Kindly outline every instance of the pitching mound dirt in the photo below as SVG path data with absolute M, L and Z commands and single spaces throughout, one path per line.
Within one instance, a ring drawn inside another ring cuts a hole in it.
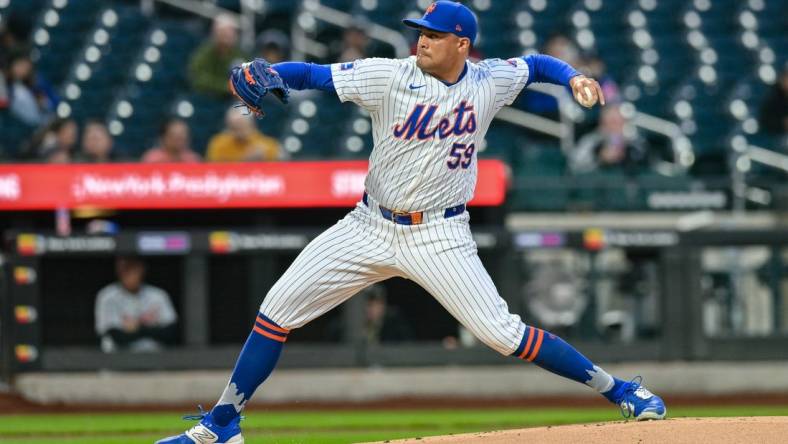
M 710 443 L 720 444 L 743 443 L 773 444 L 788 442 L 788 417 L 739 417 L 735 418 L 684 418 L 642 422 L 616 422 L 534 428 L 399 440 L 384 441 L 393 444 L 409 443 L 430 444 L 436 443 L 491 444 L 530 443 L 552 444 L 557 443 L 611 444 L 618 443 L 632 444 L 667 443 L 687 444 Z

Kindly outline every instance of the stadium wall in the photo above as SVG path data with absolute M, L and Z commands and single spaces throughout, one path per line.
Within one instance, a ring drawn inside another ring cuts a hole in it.
M 532 366 L 509 365 L 499 366 L 403 368 L 277 370 L 255 396 L 252 404 L 314 402 L 363 402 L 402 398 L 457 399 L 475 398 L 488 400 L 539 397 L 593 397 L 595 392 Z M 190 371 L 186 372 L 124 372 L 34 373 L 19 375 L 15 384 L 18 393 L 28 400 L 44 404 L 103 404 L 122 405 L 145 404 L 181 404 L 213 401 L 225 385 L 230 371 Z M 785 362 L 709 362 L 699 363 L 677 362 L 671 363 L 637 362 L 624 364 L 603 365 L 607 370 L 622 377 L 633 377 L 638 374 L 662 394 L 677 396 L 697 395 L 702 397 L 732 395 L 759 396 L 788 395 L 788 373 Z

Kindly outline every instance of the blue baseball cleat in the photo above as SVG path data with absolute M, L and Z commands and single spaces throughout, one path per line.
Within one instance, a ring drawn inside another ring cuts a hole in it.
M 243 444 L 244 440 L 239 423 L 241 418 L 237 417 L 224 427 L 218 425 L 213 422 L 210 412 L 205 413 L 200 405 L 200 414 L 196 415 L 187 415 L 182 418 L 189 420 L 201 420 L 198 424 L 180 435 L 165 438 L 156 442 L 156 444 Z
M 628 383 L 624 390 L 621 398 L 617 403 L 621 409 L 622 415 L 626 418 L 634 417 L 637 420 L 660 420 L 665 418 L 667 412 L 665 404 L 663 400 L 649 391 L 641 385 L 642 377 L 638 376 Z

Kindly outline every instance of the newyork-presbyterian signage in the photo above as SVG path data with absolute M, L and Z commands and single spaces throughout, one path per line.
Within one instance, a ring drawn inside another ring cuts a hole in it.
M 226 164 L 84 164 L 64 165 L 10 164 L 0 165 L 0 211 L 92 207 L 118 209 L 217 208 L 349 207 L 358 201 L 363 192 L 367 165 L 365 161 L 327 161 L 321 162 L 236 163 Z M 502 204 L 505 197 L 507 176 L 505 165 L 498 160 L 479 160 L 479 177 L 472 205 L 493 206 Z

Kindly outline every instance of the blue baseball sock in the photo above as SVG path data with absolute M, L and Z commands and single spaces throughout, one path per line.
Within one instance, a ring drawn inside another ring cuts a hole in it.
M 612 402 L 617 402 L 626 382 L 612 376 L 599 367 L 595 365 L 573 347 L 556 335 L 534 327 L 526 326 L 524 337 L 513 356 L 532 362 L 542 368 L 560 376 L 585 384 L 595 389 Z
M 261 313 L 259 313 L 254 326 L 238 358 L 229 382 L 218 402 L 211 412 L 214 422 L 221 426 L 225 426 L 238 416 L 259 385 L 271 374 L 277 362 L 289 331 L 280 327 Z

